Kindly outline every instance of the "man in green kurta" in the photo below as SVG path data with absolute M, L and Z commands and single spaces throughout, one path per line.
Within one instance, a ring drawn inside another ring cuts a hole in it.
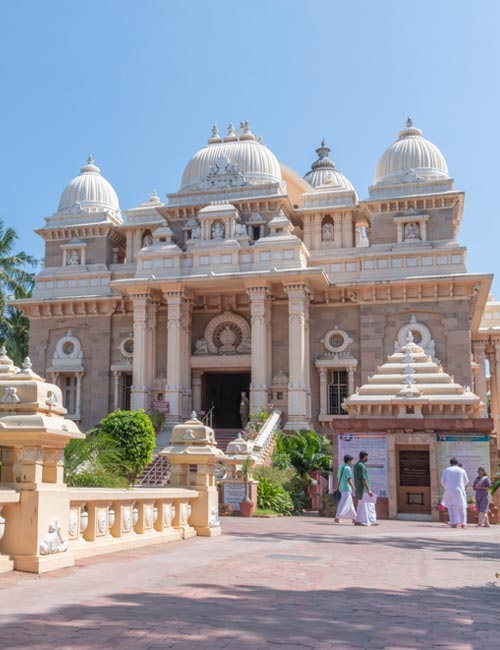
M 359 459 L 354 468 L 354 478 L 356 494 L 358 501 L 356 521 L 356 525 L 377 525 L 376 518 L 375 503 L 368 497 L 373 497 L 369 482 L 368 471 L 366 465 L 368 458 L 368 453 L 362 450 L 359 454 Z

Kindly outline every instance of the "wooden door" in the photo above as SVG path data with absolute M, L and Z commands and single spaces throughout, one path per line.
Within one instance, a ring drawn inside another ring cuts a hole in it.
M 398 490 L 398 512 L 405 513 L 431 513 L 430 478 L 429 447 L 422 445 L 414 445 L 412 446 L 400 446 L 396 447 Z

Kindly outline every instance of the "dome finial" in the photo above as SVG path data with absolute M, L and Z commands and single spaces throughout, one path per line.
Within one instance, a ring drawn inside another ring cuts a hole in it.
M 82 173 L 94 173 L 99 174 L 101 170 L 100 169 L 100 168 L 96 166 L 92 155 L 90 154 L 89 154 L 86 165 L 83 166 L 80 171 Z
M 413 127 L 413 121 L 411 117 L 409 115 L 406 122 L 406 127 L 409 128 Z
M 94 160 L 92 154 L 89 154 L 87 161 L 87 165 L 94 165 Z
M 236 134 L 235 128 L 232 122 L 230 122 L 228 126 L 227 133 L 227 134 L 224 139 L 224 142 L 237 141 L 238 139 L 237 135 Z
M 211 131 L 211 136 L 208 141 L 208 144 L 213 144 L 222 142 L 222 138 L 220 136 L 217 125 L 215 124 L 214 124 Z

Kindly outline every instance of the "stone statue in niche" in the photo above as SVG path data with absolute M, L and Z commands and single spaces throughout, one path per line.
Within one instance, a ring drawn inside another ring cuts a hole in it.
M 222 239 L 224 236 L 224 228 L 221 223 L 217 222 L 213 225 L 212 230 L 212 235 L 213 239 Z
M 235 233 L 237 237 L 244 237 L 248 235 L 247 231 L 247 227 L 246 225 L 241 223 L 237 223 L 235 227 Z
M 323 225 L 322 230 L 322 241 L 329 242 L 333 241 L 333 227 L 331 223 L 328 222 Z
M 210 351 L 208 349 L 208 344 L 205 338 L 201 338 L 195 341 L 195 349 L 194 354 L 206 354 Z
M 71 266 L 79 265 L 80 264 L 80 260 L 78 252 L 75 250 L 71 252 L 68 262 L 68 265 Z
M 191 239 L 196 240 L 202 239 L 201 238 L 201 229 L 200 225 L 196 224 L 192 229 L 191 234 Z
M 406 223 L 404 232 L 405 236 L 405 241 L 414 240 L 420 240 L 420 235 L 419 226 L 416 222 Z
M 148 235 L 150 234 L 146 235 L 145 235 L 143 239 L 143 247 L 148 247 L 153 245 L 153 239 L 152 235 Z

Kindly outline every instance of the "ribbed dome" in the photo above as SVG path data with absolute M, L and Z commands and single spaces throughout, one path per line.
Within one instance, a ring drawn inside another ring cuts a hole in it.
M 117 195 L 110 183 L 101 175 L 100 170 L 94 163 L 91 155 L 86 165 L 81 168 L 80 175 L 71 180 L 64 190 L 59 203 L 58 212 L 71 212 L 76 208 L 91 212 L 104 211 L 109 211 L 115 213 L 119 212 L 119 203 Z
M 238 137 L 232 124 L 229 125 L 228 132 L 224 140 L 220 136 L 215 126 L 212 131 L 212 135 L 207 146 L 197 152 L 188 163 L 183 174 L 179 192 L 187 192 L 220 187 L 235 187 L 247 184 L 253 185 L 273 183 L 282 181 L 280 166 L 274 154 L 251 134 L 248 123 L 244 123 L 240 128 L 241 133 Z
M 323 189 L 345 191 L 355 191 L 351 182 L 339 171 L 335 167 L 335 165 L 328 157 L 331 150 L 325 144 L 324 139 L 320 146 L 316 151 L 318 158 L 311 166 L 311 170 L 303 178 L 314 188 L 318 188 L 324 186 L 329 186 Z
M 449 179 L 447 164 L 442 154 L 434 144 L 422 137 L 422 131 L 414 127 L 411 118 L 407 119 L 407 128 L 401 131 L 397 141 L 390 145 L 379 160 L 375 173 L 374 186 L 385 186 L 408 182 L 411 183 Z

